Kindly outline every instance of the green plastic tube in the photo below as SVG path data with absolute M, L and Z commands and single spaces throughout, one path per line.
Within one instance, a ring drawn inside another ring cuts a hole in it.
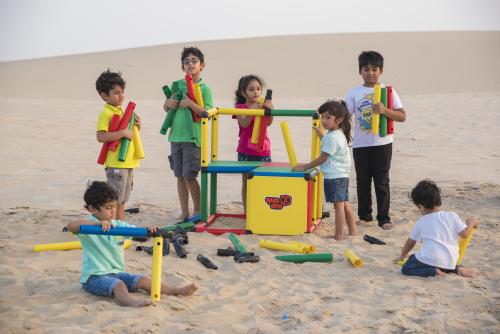
M 126 158 L 130 141 L 129 139 L 124 137 L 124 138 L 121 139 L 121 144 L 119 149 L 118 160 L 122 162 L 126 160 Z M 133 126 L 135 117 L 135 114 L 133 114 L 131 118 L 129 123 L 128 128 L 129 129 L 131 130 Z
M 311 262 L 332 262 L 333 258 L 333 254 L 331 253 L 315 253 L 313 254 L 301 254 L 285 255 L 275 256 L 276 259 L 281 261 L 288 262 L 298 263 Z
M 387 117 L 384 115 L 380 115 L 379 129 L 379 133 L 380 137 L 385 137 L 387 134 Z M 386 89 L 385 87 L 381 89 L 381 102 L 386 108 L 387 106 L 387 87 Z
M 276 109 L 278 110 L 271 110 L 271 116 L 311 116 L 317 111 L 313 110 L 282 110 Z
M 186 231 L 191 229 L 194 227 L 194 223 L 192 222 L 186 222 L 182 223 L 173 225 L 169 225 L 161 228 L 162 230 L 169 231 L 173 231 L 178 227 L 179 227 Z
M 175 115 L 175 110 L 171 109 L 170 109 L 166 116 L 162 126 L 159 133 L 165 136 L 172 123 L 174 115 Z M 163 92 L 167 99 L 169 99 L 170 98 L 172 94 L 177 94 L 177 99 L 179 99 L 180 101 L 178 89 L 178 84 L 179 83 L 175 82 L 172 84 L 172 88 L 171 91 L 167 85 L 166 85 L 162 87 Z
M 232 233 L 229 233 L 229 238 L 233 245 L 236 250 L 241 253 L 247 253 L 247 251 L 245 247 L 240 241 L 236 235 Z

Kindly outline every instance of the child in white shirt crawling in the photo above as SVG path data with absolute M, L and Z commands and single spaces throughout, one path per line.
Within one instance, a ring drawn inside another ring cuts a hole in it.
M 418 208 L 422 216 L 417 221 L 411 232 L 410 236 L 403 247 L 400 256 L 393 261 L 397 262 L 404 259 L 413 248 L 417 242 L 422 243 L 421 249 L 409 257 L 401 269 L 404 275 L 425 277 L 453 273 L 466 277 L 474 278 L 478 274 L 470 269 L 457 265 L 459 254 L 459 237 L 466 238 L 472 233 L 472 229 L 477 227 L 479 222 L 476 218 L 469 218 L 464 224 L 456 212 L 441 211 L 441 203 L 440 188 L 432 181 L 427 179 L 419 182 L 411 192 L 412 201 Z

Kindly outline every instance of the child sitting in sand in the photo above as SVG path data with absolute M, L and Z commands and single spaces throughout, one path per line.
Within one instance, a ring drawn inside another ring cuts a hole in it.
M 85 291 L 98 296 L 114 296 L 121 305 L 138 307 L 152 304 L 151 300 L 133 297 L 130 293 L 139 289 L 150 293 L 151 285 L 151 279 L 139 274 L 132 274 L 125 272 L 124 257 L 124 237 L 120 236 L 79 234 L 80 225 L 101 225 L 104 232 L 115 226 L 126 227 L 134 227 L 136 226 L 115 219 L 118 197 L 116 191 L 105 182 L 94 181 L 86 191 L 84 195 L 85 207 L 92 215 L 86 220 L 72 222 L 67 225 L 68 230 L 76 234 L 80 239 L 83 251 L 82 255 L 83 261 L 80 281 Z M 194 283 L 180 288 L 172 288 L 162 283 L 161 294 L 190 296 L 197 288 Z M 155 232 L 158 227 L 148 227 L 149 232 Z
M 478 226 L 479 222 L 473 218 L 467 220 L 465 225 L 456 213 L 441 210 L 441 202 L 440 189 L 432 180 L 423 180 L 418 183 L 411 193 L 412 200 L 422 215 L 417 221 L 398 258 L 393 261 L 397 262 L 404 259 L 413 248 L 417 242 L 422 242 L 422 247 L 418 252 L 410 256 L 401 269 L 404 275 L 425 277 L 453 273 L 466 277 L 474 278 L 478 275 L 472 270 L 456 265 L 459 255 L 459 237 L 466 238 L 472 233 L 472 229 Z

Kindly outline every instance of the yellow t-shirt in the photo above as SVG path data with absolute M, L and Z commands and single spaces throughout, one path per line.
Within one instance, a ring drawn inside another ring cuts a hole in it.
M 139 159 L 134 158 L 134 153 L 135 149 L 132 141 L 131 140 L 128 146 L 128 150 L 125 161 L 119 161 L 118 157 L 121 144 L 121 139 L 116 151 L 109 150 L 107 156 L 105 163 L 105 167 L 118 168 L 135 168 L 139 167 Z M 108 104 L 105 104 L 104 109 L 100 114 L 97 122 L 96 131 L 109 131 L 109 124 L 112 117 L 115 114 L 119 115 L 121 120 L 123 116 L 123 111 L 121 108 L 117 108 Z

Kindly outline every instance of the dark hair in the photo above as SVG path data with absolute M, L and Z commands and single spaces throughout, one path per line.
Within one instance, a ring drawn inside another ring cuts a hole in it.
M 412 189 L 411 194 L 411 199 L 415 205 L 421 205 L 427 209 L 432 209 L 441 206 L 441 198 L 440 189 L 435 182 L 429 179 L 426 179 L 421 181 Z
M 246 75 L 248 76 L 243 76 L 239 81 L 237 90 L 235 92 L 235 104 L 242 104 L 246 102 L 246 98 L 243 96 L 243 92 L 245 92 L 248 87 L 248 85 L 253 81 L 257 81 L 260 85 L 262 89 L 263 85 L 263 80 L 258 77 L 259 76 L 253 75 Z
M 90 204 L 93 208 L 98 209 L 103 205 L 111 201 L 118 199 L 118 195 L 114 188 L 113 188 L 105 182 L 98 181 L 94 181 L 87 189 L 84 194 L 85 207 L 88 209 L 88 207 Z
M 96 89 L 99 94 L 102 93 L 108 94 L 113 88 L 116 85 L 120 86 L 123 89 L 125 89 L 125 85 L 126 83 L 122 77 L 120 72 L 112 72 L 108 68 L 107 71 L 102 72 L 100 76 L 96 79 Z
M 184 47 L 184 48 L 181 54 L 181 63 L 183 62 L 185 58 L 187 58 L 190 54 L 195 56 L 199 59 L 201 63 L 204 63 L 204 55 L 201 50 L 196 47 Z
M 345 101 L 332 99 L 326 102 L 317 109 L 320 114 L 327 113 L 338 118 L 343 118 L 342 122 L 339 125 L 345 136 L 348 143 L 352 142 L 351 141 L 351 116 L 347 108 Z
M 381 54 L 375 51 L 363 51 L 358 57 L 359 68 L 359 72 L 361 72 L 362 67 L 369 65 L 383 69 L 384 58 Z

